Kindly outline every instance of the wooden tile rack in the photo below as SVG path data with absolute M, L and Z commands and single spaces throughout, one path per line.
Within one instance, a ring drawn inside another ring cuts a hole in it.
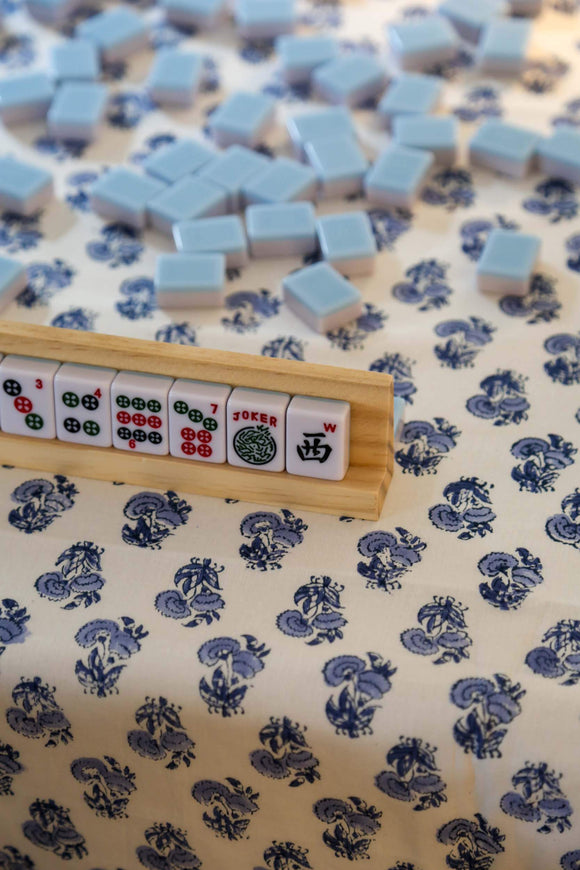
M 25 468 L 185 492 L 374 520 L 380 515 L 393 470 L 393 381 L 391 375 L 224 351 L 168 344 L 123 337 L 81 332 L 0 320 L 0 352 L 70 362 L 180 377 L 304 395 L 346 400 L 351 404 L 350 467 L 343 481 L 327 481 L 281 473 L 275 473 L 153 455 L 129 453 L 111 448 L 95 448 L 53 440 L 44 440 L 0 432 L 0 463 Z

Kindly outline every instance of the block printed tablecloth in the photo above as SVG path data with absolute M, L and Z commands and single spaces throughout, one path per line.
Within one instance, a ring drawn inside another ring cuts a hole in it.
M 85 151 L 53 143 L 39 124 L 1 133 L 1 150 L 36 161 L 54 171 L 58 196 L 40 218 L 0 217 L 0 252 L 27 262 L 30 284 L 6 315 L 20 320 L 390 372 L 406 405 L 406 424 L 383 517 L 375 523 L 0 468 L 0 865 L 3 869 L 156 870 L 303 870 L 333 870 L 358 861 L 374 870 L 572 870 L 580 867 L 580 372 L 580 190 L 537 174 L 517 183 L 481 170 L 437 171 L 414 212 L 371 210 L 380 252 L 375 276 L 358 280 L 367 307 L 360 320 L 325 337 L 311 333 L 281 305 L 280 280 L 298 260 L 261 261 L 230 275 L 226 310 L 169 315 L 155 309 L 152 281 L 155 254 L 170 243 L 105 223 L 88 211 L 87 187 L 107 165 L 123 160 L 137 164 L 155 148 L 204 124 L 206 114 L 234 88 L 263 88 L 280 99 L 280 115 L 300 110 L 308 95 L 284 88 L 266 47 L 240 48 L 232 30 L 195 41 L 162 24 L 158 10 L 145 8 L 155 43 L 195 46 L 206 56 L 206 90 L 192 110 L 165 114 L 151 106 L 141 87 L 152 53 L 105 70 L 114 95 L 103 138 Z M 445 108 L 459 116 L 464 140 L 484 118 L 502 116 L 546 133 L 556 124 L 580 125 L 580 30 L 574 0 L 554 0 L 535 26 L 534 57 L 520 81 L 508 85 L 480 78 L 465 53 L 445 69 Z M 519 227 L 542 237 L 542 263 L 526 298 L 484 298 L 474 290 L 474 265 L 493 226 Z M 425 7 L 380 0 L 368 4 L 301 6 L 304 33 L 329 28 L 350 49 L 384 53 L 384 23 L 427 11 Z M 1 73 L 44 66 L 55 34 L 30 22 L 16 0 L 1 0 L 6 22 L 0 40 Z M 385 142 L 367 109 L 355 113 L 362 139 L 373 150 Z M 281 127 L 268 144 L 277 153 L 290 153 Z M 324 212 L 368 207 L 360 201 L 322 205 Z

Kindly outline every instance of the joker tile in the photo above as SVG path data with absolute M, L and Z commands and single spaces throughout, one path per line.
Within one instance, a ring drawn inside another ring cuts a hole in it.
M 227 405 L 227 461 L 231 465 L 265 471 L 279 472 L 285 469 L 285 415 L 290 398 L 288 394 L 270 391 L 236 387 L 230 395 Z

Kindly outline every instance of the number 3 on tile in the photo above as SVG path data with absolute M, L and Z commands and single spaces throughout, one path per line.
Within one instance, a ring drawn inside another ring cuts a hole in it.
M 42 379 L 38 378 L 35 381 L 35 385 L 36 389 L 40 390 L 43 389 L 43 383 Z

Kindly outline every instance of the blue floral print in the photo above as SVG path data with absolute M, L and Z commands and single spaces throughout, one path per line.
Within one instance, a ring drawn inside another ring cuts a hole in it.
M 525 318 L 525 322 L 530 325 L 550 322 L 558 318 L 562 305 L 557 296 L 555 288 L 555 280 L 548 276 L 536 272 L 532 277 L 529 291 L 525 296 L 507 295 L 500 299 L 499 305 L 504 314 L 513 317 Z
M 324 681 L 329 686 L 335 688 L 343 686 L 338 696 L 331 696 L 326 703 L 325 712 L 329 721 L 334 727 L 337 734 L 345 735 L 353 739 L 373 733 L 372 724 L 376 710 L 380 708 L 377 702 L 389 692 L 392 686 L 391 679 L 397 669 L 391 666 L 391 662 L 374 652 L 367 652 L 367 660 L 355 655 L 342 655 L 329 660 L 323 668 Z
M 464 606 L 453 597 L 449 596 L 433 596 L 433 601 L 421 607 L 417 615 L 419 626 L 405 630 L 401 635 L 401 642 L 410 652 L 420 655 L 434 657 L 433 664 L 438 665 L 453 661 L 457 663 L 469 658 L 469 651 L 472 641 L 468 634 L 465 613 L 468 608 Z
M 359 797 L 351 796 L 345 800 L 337 798 L 324 798 L 314 803 L 314 813 L 319 820 L 328 826 L 322 836 L 323 841 L 327 847 L 333 851 L 336 857 L 345 858 L 351 861 L 370 858 L 369 850 L 381 826 L 380 820 L 382 812 Z
M 488 376 L 481 381 L 479 386 L 483 392 L 469 398 L 466 403 L 467 410 L 472 414 L 482 419 L 493 420 L 493 426 L 517 425 L 528 419 L 528 411 L 531 405 L 526 397 L 525 377 L 512 370 L 498 370 L 496 374 Z
M 161 342 L 176 344 L 187 346 L 197 346 L 197 334 L 195 328 L 185 321 L 181 323 L 170 323 L 158 329 L 155 335 L 155 340 Z
M 128 732 L 127 737 L 130 746 L 139 756 L 157 761 L 169 759 L 165 766 L 169 770 L 178 769 L 182 763 L 188 768 L 195 757 L 193 750 L 195 745 L 186 732 L 180 718 L 181 707 L 177 707 L 162 696 L 157 699 L 147 697 L 144 704 L 138 708 L 135 714 L 135 721 L 139 728 Z
M 231 841 L 239 840 L 245 837 L 252 815 L 258 811 L 258 804 L 259 794 L 254 792 L 251 787 L 244 787 L 240 781 L 231 777 L 226 777 L 225 783 L 213 780 L 201 780 L 194 784 L 192 791 L 193 798 L 203 806 L 207 807 L 202 816 L 204 823 L 216 836 L 226 838 Z
M 467 478 L 461 477 L 459 481 L 452 482 L 443 489 L 443 496 L 448 502 L 437 504 L 429 509 L 429 517 L 434 526 L 441 530 L 455 534 L 459 540 L 470 540 L 476 536 L 483 537 L 487 534 L 493 532 L 492 524 L 497 515 L 493 512 L 490 492 L 493 486 L 475 477 Z
M 305 359 L 304 353 L 305 343 L 304 341 L 293 336 L 281 336 L 266 343 L 261 350 L 261 355 L 273 358 L 290 359 L 302 361 Z
M 358 551 L 365 561 L 361 560 L 357 565 L 357 572 L 366 579 L 366 588 L 377 589 L 390 593 L 401 588 L 400 578 L 406 574 L 415 564 L 421 561 L 422 557 L 421 553 L 426 548 L 426 544 L 417 536 L 402 527 L 396 527 L 396 534 L 379 530 L 368 533 L 361 537 L 357 545 Z
M 14 792 L 12 788 L 14 778 L 23 772 L 25 768 L 19 760 L 21 754 L 9 744 L 0 739 L 0 797 L 5 796 L 13 796 Z
M 56 257 L 52 262 L 35 262 L 27 265 L 27 273 L 28 281 L 27 285 L 20 293 L 17 298 L 17 305 L 30 309 L 42 306 L 46 306 L 56 293 L 70 286 L 76 273 L 74 269 L 63 260 Z
M 18 34 L 14 33 L 5 33 L 0 41 L 0 64 L 7 69 L 11 70 L 24 68 L 32 64 L 36 56 L 36 47 L 34 39 L 30 35 L 22 33 Z
M 56 688 L 42 681 L 41 677 L 37 676 L 31 679 L 22 678 L 12 691 L 12 699 L 14 706 L 6 709 L 6 720 L 10 728 L 22 737 L 44 740 L 44 747 L 56 747 L 61 744 L 66 745 L 73 740 L 71 724 L 55 697 Z
M 434 352 L 443 367 L 447 367 L 455 370 L 474 366 L 474 362 L 483 347 L 491 341 L 496 328 L 479 317 L 472 316 L 464 320 L 452 319 L 437 324 L 434 329 L 437 336 L 448 339 L 445 343 L 435 345 Z
M 242 704 L 251 685 L 249 681 L 265 668 L 263 660 L 271 652 L 252 635 L 243 635 L 243 643 L 233 638 L 219 637 L 206 641 L 198 650 L 198 658 L 201 663 L 213 669 L 210 683 L 204 676 L 200 682 L 199 687 L 201 699 L 208 705 L 210 713 L 219 713 L 224 719 L 243 711 Z
M 398 301 L 418 306 L 417 310 L 423 312 L 440 308 L 449 304 L 449 297 L 454 293 L 448 282 L 447 273 L 450 266 L 434 259 L 420 261 L 406 270 L 405 275 L 406 280 L 395 284 L 392 289 L 392 294 Z
M 71 772 L 75 779 L 88 787 L 83 793 L 85 803 L 100 817 L 111 819 L 127 818 L 127 808 L 131 794 L 135 791 L 135 775 L 128 766 L 122 767 L 112 756 L 105 756 L 102 760 L 98 758 L 84 757 L 74 760 L 71 765 Z
M 150 318 L 157 307 L 153 280 L 147 277 L 138 277 L 124 280 L 120 286 L 119 292 L 123 299 L 115 303 L 115 307 L 120 316 L 129 320 L 134 321 L 146 318 Z
M 192 508 L 173 491 L 162 493 L 145 491 L 132 496 L 125 506 L 123 513 L 130 522 L 123 525 L 121 533 L 124 543 L 142 548 L 160 549 L 163 542 L 179 527 L 186 524 Z
M 77 487 L 62 475 L 54 475 L 54 483 L 44 479 L 35 479 L 24 482 L 15 489 L 11 496 L 12 501 L 16 502 L 19 506 L 11 510 L 8 516 L 8 522 L 15 528 L 27 534 L 44 531 L 60 516 L 67 510 L 73 507 L 75 503 L 75 497 L 78 493 Z
M 375 360 L 370 364 L 369 369 L 371 371 L 384 372 L 393 376 L 394 383 L 394 396 L 403 398 L 406 403 L 413 404 L 413 396 L 417 391 L 412 379 L 413 378 L 412 367 L 415 362 L 397 352 L 395 353 L 386 353 L 381 357 Z
M 313 783 L 320 778 L 318 759 L 314 757 L 305 736 L 306 728 L 284 716 L 283 718 L 271 717 L 269 723 L 260 730 L 259 738 L 263 748 L 257 749 L 250 753 L 250 763 L 261 775 L 278 780 L 289 780 L 288 785 L 295 788 L 307 783 Z
M 518 230 L 519 226 L 516 222 L 498 213 L 493 219 L 474 219 L 463 224 L 460 229 L 461 245 L 462 252 L 473 262 L 479 260 L 491 231 L 496 228 Z
M 70 159 L 78 159 L 82 157 L 88 146 L 86 142 L 70 139 L 58 139 L 47 134 L 43 134 L 35 139 L 33 145 L 40 153 L 48 155 L 52 157 L 59 162 L 64 162 Z
M 31 858 L 26 854 L 21 853 L 19 849 L 13 846 L 7 845 L 0 849 L 0 866 L 5 870 L 35 870 L 35 865 Z
M 453 113 L 460 121 L 467 122 L 472 122 L 483 119 L 498 118 L 502 116 L 503 112 L 501 104 L 501 95 L 499 89 L 491 85 L 483 84 L 485 85 L 476 85 L 468 89 L 464 95 L 461 103 L 453 109 Z
M 313 870 L 308 858 L 308 854 L 309 850 L 289 841 L 283 842 L 273 841 L 271 846 L 267 847 L 264 851 L 263 858 L 268 870 Z M 255 868 L 255 870 L 266 870 L 266 868 Z
M 182 624 L 188 628 L 195 627 L 203 623 L 209 625 L 220 618 L 219 610 L 226 605 L 220 594 L 221 590 L 219 575 L 225 569 L 208 558 L 191 557 L 190 562 L 176 571 L 174 579 L 175 589 L 166 590 L 158 594 L 155 601 L 155 607 L 164 616 L 175 619 L 188 620 Z
M 279 313 L 281 302 L 267 288 L 256 291 L 245 290 L 236 292 L 227 296 L 225 304 L 226 310 L 233 313 L 221 319 L 223 327 L 240 334 L 256 331 L 263 321 L 273 317 Z
M 468 208 L 474 204 L 476 196 L 475 189 L 471 172 L 465 169 L 448 167 L 436 172 L 427 182 L 421 194 L 422 201 L 432 206 L 444 206 L 448 212 L 452 212 L 459 208 Z
M 240 531 L 243 537 L 250 539 L 250 544 L 242 544 L 239 551 L 241 556 L 245 561 L 247 567 L 254 570 L 267 571 L 281 568 L 281 562 L 290 549 L 301 543 L 308 527 L 302 520 L 287 509 L 282 509 L 279 514 L 272 512 L 257 512 L 248 514 L 242 521 Z
M 148 844 L 139 846 L 136 851 L 139 862 L 148 870 L 198 870 L 202 867 L 202 863 L 187 840 L 187 832 L 167 822 L 163 823 L 157 823 L 145 830 L 144 836 Z
M 69 175 L 66 180 L 67 187 L 72 191 L 66 194 L 65 199 L 71 209 L 83 213 L 87 213 L 91 212 L 90 197 L 90 189 L 99 177 L 99 173 L 91 170 L 83 170 Z
M 479 585 L 479 591 L 483 599 L 492 606 L 505 611 L 518 609 L 535 587 L 543 583 L 543 567 L 539 558 L 533 556 L 527 548 L 517 547 L 516 552 L 517 556 L 503 552 L 491 552 L 478 561 L 478 568 L 481 574 L 488 579 Z
M 512 445 L 510 452 L 517 459 L 523 462 L 513 467 L 511 474 L 512 479 L 518 483 L 520 491 L 539 493 L 554 491 L 554 484 L 558 479 L 562 470 L 573 463 L 577 450 L 572 444 L 556 434 L 548 434 L 547 439 L 536 437 L 527 437 L 519 440 Z
M 100 233 L 101 238 L 87 242 L 86 251 L 89 257 L 93 260 L 106 263 L 110 268 L 117 268 L 121 266 L 129 266 L 139 261 L 144 250 L 140 231 L 127 225 L 119 223 L 109 223 L 101 228 Z
M 417 801 L 413 807 L 413 811 L 422 811 L 437 807 L 448 800 L 445 793 L 446 783 L 441 779 L 435 756 L 437 749 L 419 738 L 407 738 L 401 737 L 400 742 L 391 748 L 386 755 L 386 760 L 390 768 L 379 773 L 375 779 L 376 787 L 393 799 L 409 802 Z
M 566 250 L 569 254 L 566 264 L 568 268 L 573 271 L 580 272 L 580 234 L 575 234 L 567 239 L 565 245 Z
M 30 819 L 23 823 L 22 828 L 25 837 L 36 846 L 44 849 L 65 860 L 75 858 L 79 860 L 88 854 L 84 836 L 77 830 L 69 814 L 69 810 L 59 805 L 52 799 L 45 800 L 37 799 L 29 807 Z
M 130 162 L 136 165 L 140 165 L 150 156 L 159 149 L 176 141 L 177 137 L 172 132 L 160 132 L 146 138 L 143 144 L 138 151 L 132 153 L 129 158 Z
M 558 774 L 544 762 L 537 763 L 528 762 L 511 778 L 514 791 L 505 793 L 500 800 L 500 806 L 504 813 L 522 821 L 540 824 L 536 829 L 539 833 L 549 834 L 555 831 L 562 833 L 571 827 L 570 817 L 573 811 L 560 786 L 562 774 Z
M 574 185 L 565 179 L 557 178 L 549 178 L 537 184 L 534 190 L 535 195 L 524 200 L 522 204 L 523 208 L 532 213 L 548 218 L 550 223 L 557 223 L 563 220 L 570 220 L 578 215 L 578 202 Z
M 104 549 L 89 541 L 81 541 L 66 549 L 57 559 L 56 567 L 61 569 L 41 575 L 35 582 L 35 587 L 41 596 L 55 602 L 68 602 L 62 604 L 62 609 L 69 610 L 82 606 L 88 607 L 99 602 L 101 598 L 100 591 L 106 583 L 102 576 L 101 559 Z
M 470 711 L 464 717 L 457 720 L 453 729 L 454 738 L 465 754 L 472 754 L 481 759 L 502 757 L 501 746 L 508 730 L 506 726 L 521 713 L 521 700 L 526 693 L 519 683 L 513 683 L 510 678 L 502 674 L 495 674 L 492 679 L 480 678 L 466 678 L 458 680 L 451 688 L 450 697 L 451 702 L 461 709 Z
M 557 128 L 560 127 L 573 129 L 580 126 L 580 98 L 576 98 L 567 102 L 564 106 L 562 113 L 552 118 L 552 125 Z M 554 0 L 554 2 L 566 7 L 570 14 L 578 8 L 578 0 Z
M 366 211 L 370 220 L 378 251 L 389 250 L 393 250 L 396 243 L 400 237 L 411 229 L 412 223 L 412 214 L 408 210 L 398 208 L 390 209 L 374 208 Z
M 347 324 L 334 330 L 327 332 L 326 336 L 332 346 L 345 351 L 359 350 L 363 348 L 368 336 L 382 329 L 387 318 L 387 314 L 370 303 L 365 303 L 363 312 L 359 317 Z
M 546 531 L 549 537 L 555 542 L 569 545 L 580 551 L 580 489 L 577 489 L 562 500 L 561 505 L 562 513 L 549 517 L 546 523 Z
M 580 849 L 576 850 L 570 851 L 563 855 L 560 861 L 560 867 L 564 870 L 579 870 L 580 866 Z
M 575 686 L 580 680 L 580 620 L 564 619 L 557 623 L 545 632 L 542 638 L 542 645 L 531 650 L 526 656 L 525 663 L 534 673 L 549 679 L 561 679 L 561 686 Z
M 30 621 L 30 615 L 26 607 L 22 606 L 15 599 L 5 598 L 0 601 L 0 656 L 4 653 L 9 645 L 23 643 L 30 632 L 26 624 Z
M 441 844 L 452 847 L 446 857 L 446 865 L 454 870 L 489 870 L 494 862 L 496 855 L 505 851 L 503 844 L 505 837 L 498 828 L 491 826 L 485 817 L 481 813 L 476 813 L 474 822 L 464 818 L 454 819 L 441 827 L 437 832 L 437 839 Z
M 96 312 L 90 311 L 87 308 L 72 308 L 67 311 L 55 316 L 51 321 L 50 325 L 57 328 L 74 329 L 80 331 L 94 331 L 95 323 L 97 316 Z
M 555 89 L 561 78 L 565 76 L 569 71 L 570 67 L 568 63 L 556 56 L 533 59 L 527 63 L 520 79 L 522 84 L 526 90 L 539 95 L 551 92 Z
M 576 335 L 563 333 L 550 336 L 544 343 L 545 350 L 556 358 L 547 361 L 544 365 L 544 370 L 554 383 L 560 383 L 567 386 L 580 384 L 580 334 Z
M 395 460 L 405 473 L 410 473 L 417 477 L 429 474 L 436 474 L 440 463 L 455 446 L 461 433 L 459 429 L 441 417 L 435 417 L 433 423 L 426 421 L 410 421 L 404 424 L 399 440 L 402 444 L 406 445 L 395 452 Z
M 85 693 L 95 694 L 99 699 L 118 692 L 117 684 L 122 672 L 126 667 L 128 660 L 141 649 L 141 642 L 148 634 L 141 625 L 137 625 L 131 617 L 123 616 L 118 623 L 110 619 L 97 619 L 87 623 L 79 629 L 75 636 L 75 640 L 82 648 L 91 650 L 85 663 L 82 659 L 76 660 L 75 673 Z
M 345 587 L 335 582 L 328 576 L 318 576 L 311 576 L 310 582 L 298 588 L 294 596 L 295 609 L 285 611 L 279 614 L 276 620 L 277 627 L 286 635 L 297 638 L 303 638 L 309 646 L 319 645 L 325 641 L 330 643 L 343 638 L 343 628 L 348 622 L 340 613 L 342 609 L 340 595 Z
M 0 248 L 4 248 L 8 254 L 34 249 L 38 245 L 44 236 L 39 227 L 40 213 L 29 216 L 18 215 L 11 212 L 5 212 L 0 215 Z
M 127 90 L 115 93 L 109 101 L 106 118 L 110 126 L 118 129 L 127 130 L 134 129 L 148 113 L 155 110 L 155 104 L 145 92 Z

